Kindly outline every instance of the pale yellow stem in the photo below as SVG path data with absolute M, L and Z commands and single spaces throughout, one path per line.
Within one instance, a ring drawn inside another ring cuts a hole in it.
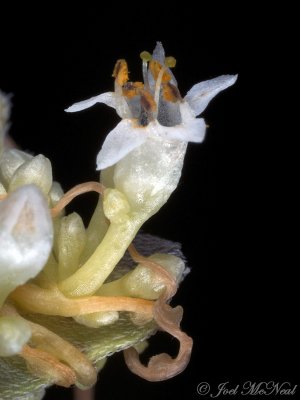
M 59 288 L 66 296 L 75 297 L 90 295 L 96 292 L 101 286 L 113 270 L 124 254 L 141 225 L 143 220 L 134 217 L 122 223 L 111 223 L 102 241 L 91 256 L 82 267 L 77 270 L 72 276 L 59 283 Z

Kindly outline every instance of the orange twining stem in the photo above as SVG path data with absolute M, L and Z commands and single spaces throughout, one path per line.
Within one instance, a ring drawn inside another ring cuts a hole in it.
M 0 200 L 2 200 L 6 198 L 7 196 L 7 194 L 3 194 L 1 195 L 0 196 Z
M 76 375 L 73 369 L 61 362 L 55 357 L 43 350 L 38 349 L 25 345 L 19 355 L 25 360 L 31 372 L 40 377 L 48 380 L 52 383 L 54 383 L 64 387 L 69 387 L 76 382 Z
M 0 315 L 11 316 L 16 316 L 25 321 L 30 327 L 31 331 L 30 346 L 48 353 L 51 356 L 70 367 L 76 373 L 76 382 L 86 387 L 88 387 L 95 384 L 97 379 L 97 374 L 95 369 L 89 360 L 78 348 L 55 333 L 41 325 L 32 322 L 20 316 L 15 308 L 11 305 L 4 305 L 0 311 Z M 32 352 L 30 348 L 25 349 L 25 353 Z M 44 353 L 35 353 L 41 356 Z
M 152 301 L 139 298 L 134 298 L 123 296 L 93 296 L 77 298 L 69 298 L 64 296 L 56 287 L 52 289 L 43 289 L 33 284 L 25 284 L 17 288 L 10 294 L 10 298 L 22 308 L 35 313 L 68 317 L 73 317 L 97 312 L 116 311 L 124 311 L 137 313 L 152 317 L 153 313 L 153 308 L 154 302 Z
M 53 218 L 54 217 L 58 215 L 61 211 L 64 208 L 77 196 L 87 192 L 94 191 L 102 195 L 103 195 L 105 188 L 101 183 L 97 182 L 88 182 L 77 185 L 63 195 L 63 196 L 51 210 L 51 214 Z
M 174 337 L 179 341 L 180 345 L 178 355 L 174 358 L 170 357 L 168 354 L 164 353 L 151 357 L 147 366 L 143 365 L 139 359 L 138 352 L 132 347 L 128 349 L 124 350 L 125 361 L 128 367 L 132 372 L 149 381 L 162 381 L 173 377 L 182 372 L 186 367 L 189 361 L 193 344 L 193 340 L 180 329 L 180 322 L 182 317 L 183 311 L 181 306 L 173 308 L 168 305 L 167 301 L 176 293 L 177 285 L 173 277 L 159 264 L 140 255 L 131 243 L 128 249 L 131 256 L 135 261 L 153 269 L 155 272 L 160 274 L 167 282 L 165 291 L 155 303 L 153 310 L 153 316 L 155 321 L 160 328 Z

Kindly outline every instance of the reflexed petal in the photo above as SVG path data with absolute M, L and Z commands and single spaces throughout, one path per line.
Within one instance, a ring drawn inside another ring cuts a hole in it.
M 147 129 L 142 127 L 140 128 L 134 126 L 134 122 L 128 119 L 124 119 L 109 133 L 97 157 L 97 170 L 101 170 L 113 165 L 117 162 L 124 157 L 134 149 L 144 143 L 147 138 L 148 134 Z
M 52 222 L 46 200 L 38 188 L 33 185 L 26 185 L 9 194 L 8 197 L 0 202 L 0 246 L 1 250 L 0 255 L 0 306 L 10 291 L 17 286 L 24 283 L 38 274 L 45 264 L 51 251 L 53 235 L 52 228 Z
M 162 138 L 181 141 L 186 142 L 193 142 L 198 143 L 202 142 L 205 136 L 206 126 L 204 119 L 200 118 L 194 118 L 193 120 L 189 120 L 187 123 L 178 125 L 173 127 L 167 127 L 161 126 L 159 134 Z
M 107 92 L 93 97 L 89 99 L 78 102 L 69 107 L 69 108 L 65 109 L 66 112 L 75 112 L 83 110 L 91 107 L 97 103 L 103 103 L 113 108 L 116 108 L 116 97 L 114 92 Z
M 216 78 L 209 80 L 201 82 L 193 86 L 187 94 L 184 99 L 186 100 L 193 111 L 195 116 L 199 115 L 206 107 L 211 100 L 221 91 L 227 88 L 235 83 L 237 79 L 237 75 L 223 75 Z

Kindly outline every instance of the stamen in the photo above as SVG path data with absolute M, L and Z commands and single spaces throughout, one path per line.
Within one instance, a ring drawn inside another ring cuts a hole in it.
M 149 67 L 154 80 L 156 81 L 157 80 L 162 68 L 164 68 L 164 74 L 163 72 L 162 82 L 167 83 L 165 82 L 169 82 L 172 78 L 171 74 L 167 71 L 168 66 L 162 66 L 159 62 L 155 60 L 151 60 L 149 64 Z
M 51 214 L 53 218 L 54 217 L 58 215 L 61 211 L 68 204 L 76 197 L 81 194 L 86 193 L 92 191 L 94 191 L 102 195 L 103 195 L 105 188 L 101 183 L 97 182 L 88 182 L 81 184 L 77 185 L 63 195 L 63 196 L 58 202 L 51 210 Z
M 113 72 L 112 77 L 114 77 L 118 85 L 122 87 L 128 80 L 129 79 L 128 72 L 128 68 L 126 60 L 122 59 L 118 59 L 116 63 Z
M 123 95 L 129 99 L 130 99 L 139 94 L 140 89 L 142 89 L 144 85 L 142 82 L 129 82 L 125 84 L 122 89 Z
M 148 51 L 144 51 L 140 53 L 140 56 L 142 60 L 147 62 L 151 61 L 152 57 L 151 53 L 147 52 Z
M 165 58 L 165 65 L 170 68 L 174 68 L 176 65 L 176 60 L 173 56 L 169 56 Z
M 148 62 L 151 61 L 152 57 L 152 56 L 149 52 L 145 51 L 144 51 L 140 54 L 141 60 L 142 58 L 142 63 L 143 79 L 146 89 L 149 89 L 148 72 Z

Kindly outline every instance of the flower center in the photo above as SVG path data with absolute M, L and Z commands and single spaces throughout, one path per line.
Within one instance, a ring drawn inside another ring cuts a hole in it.
M 166 57 L 164 65 L 152 58 L 150 53 L 145 51 L 140 54 L 142 61 L 143 82 L 133 82 L 129 81 L 129 77 L 128 68 L 126 60 L 121 59 L 116 62 L 112 76 L 115 78 L 115 93 L 123 97 L 128 105 L 132 118 L 137 120 L 139 126 L 146 126 L 152 121 L 157 119 L 160 124 L 166 126 L 174 126 L 181 123 L 181 117 L 179 109 L 179 104 L 182 100 L 180 93 L 176 85 L 172 81 L 172 75 L 169 69 L 176 65 L 176 61 L 174 57 Z

